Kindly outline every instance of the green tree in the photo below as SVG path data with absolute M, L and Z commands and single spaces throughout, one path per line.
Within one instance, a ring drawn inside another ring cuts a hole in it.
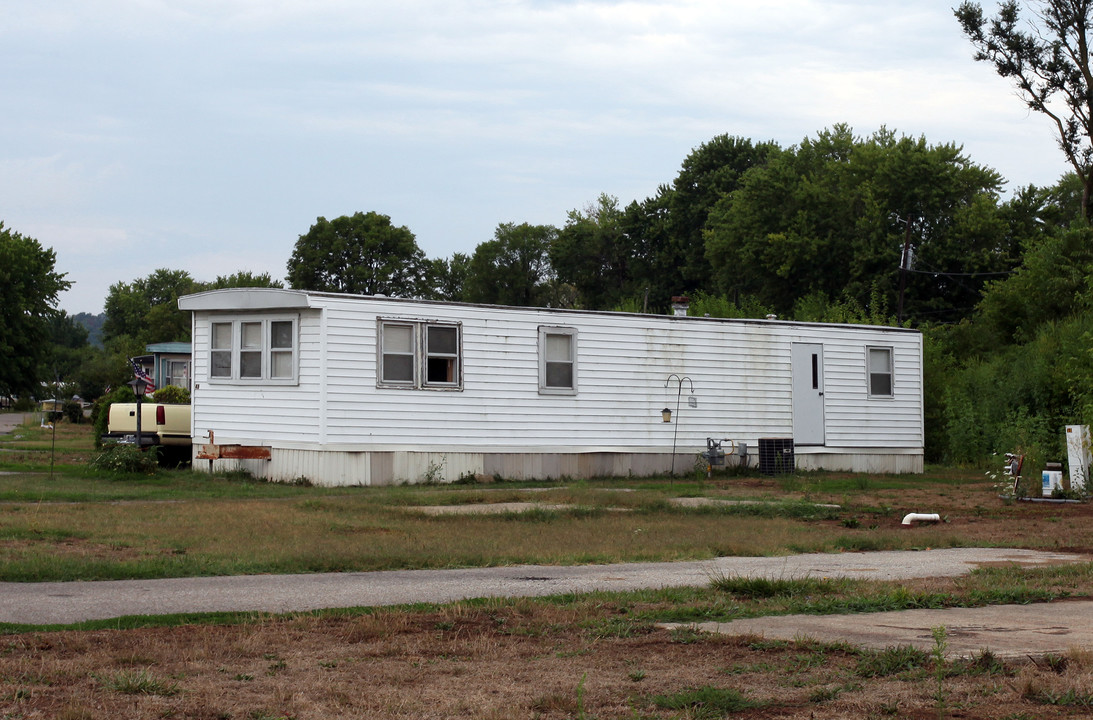
M 94 315 L 86 312 L 81 312 L 72 316 L 73 320 L 88 330 L 88 339 L 89 343 L 100 348 L 103 344 L 102 335 L 102 325 L 105 320 L 105 314 L 102 313 Z
M 899 307 L 901 254 L 908 239 L 915 259 L 914 271 L 905 275 L 907 316 L 920 320 L 953 320 L 970 313 L 989 274 L 1007 271 L 1017 262 L 1012 233 L 998 213 L 997 195 L 1002 179 L 993 171 L 971 163 L 954 144 L 928 145 L 923 138 L 898 137 L 884 128 L 868 138 L 856 139 L 849 127 L 842 124 L 769 157 L 768 162 L 745 173 L 736 192 L 723 197 L 710 215 L 706 236 L 708 256 L 722 293 L 741 300 L 750 297 L 781 315 L 790 315 L 800 297 L 817 296 L 832 302 L 854 301 L 863 308 L 874 304 L 874 292 L 891 308 Z
M 731 194 L 738 188 L 745 173 L 755 167 L 764 165 L 770 156 L 778 154 L 779 148 L 774 142 L 756 143 L 747 138 L 719 135 L 696 148 L 685 158 L 680 171 L 673 183 L 669 197 L 668 231 L 671 243 L 669 251 L 681 273 L 681 292 L 711 288 L 710 269 L 705 256 L 705 242 L 704 233 L 710 213 L 721 199 Z
M 1021 97 L 1030 109 L 1046 116 L 1054 127 L 1061 150 L 1082 184 L 1081 216 L 1088 219 L 1093 181 L 1093 69 L 1090 62 L 1090 16 L 1093 5 L 1087 0 L 1044 0 L 1026 3 L 1031 9 L 1027 23 L 1022 23 L 1019 3 L 1013 0 L 1001 3 L 998 15 L 989 20 L 984 17 L 982 5 L 965 0 L 954 12 L 964 32 L 976 50 L 975 60 L 990 62 L 1000 76 L 1013 79 Z
M 449 259 L 442 258 L 430 260 L 427 276 L 428 291 L 422 294 L 427 299 L 453 301 L 463 300 L 464 288 L 470 265 L 470 258 L 467 254 L 457 252 Z
M 80 351 L 80 363 L 70 377 L 75 386 L 75 393 L 88 400 L 98 399 L 111 387 L 120 387 L 133 378 L 132 369 L 128 357 L 143 352 L 143 347 L 136 352 L 110 352 L 101 347 L 89 346 Z
M 481 243 L 471 257 L 464 286 L 464 299 L 469 302 L 523 306 L 541 305 L 546 303 L 551 290 L 552 272 L 548 256 L 548 251 L 558 232 L 554 226 L 505 223 L 498 225 L 493 240 Z
M 1076 198 L 1081 192 L 1075 176 L 1067 176 L 1055 188 L 1023 188 L 1006 209 L 1023 252 L 1020 264 L 1012 273 L 987 283 L 974 315 L 960 323 L 927 329 L 926 377 L 927 457 L 936 461 L 975 462 L 992 452 L 1018 450 L 1043 460 L 1063 453 L 1061 425 L 1093 422 L 1093 355 L 1089 351 L 1093 338 L 1093 230 L 1077 216 Z
M 578 295 L 577 304 L 586 309 L 609 309 L 640 290 L 636 285 L 632 273 L 637 254 L 623 225 L 624 211 L 619 207 L 617 197 L 601 194 L 597 201 L 583 209 L 569 211 L 567 222 L 550 245 L 548 255 L 559 281 L 573 285 Z
M 129 351 L 143 352 L 144 346 L 150 343 L 177 341 L 189 341 L 191 328 L 190 313 L 178 310 L 178 297 L 205 289 L 203 285 L 194 281 L 187 271 L 162 269 L 156 270 L 148 276 L 129 283 L 118 282 L 110 287 L 104 306 L 106 318 L 103 327 L 103 337 L 106 344 L 125 345 Z
M 1021 264 L 1012 275 L 989 285 L 980 304 L 977 325 L 986 338 L 983 344 L 996 345 L 1024 344 L 1031 341 L 1045 324 L 1060 321 L 1083 309 L 1088 310 L 1093 299 L 1093 229 L 1077 228 L 1045 235 L 1026 250 Z
M 50 353 L 50 319 L 55 313 L 59 294 L 71 286 L 71 282 L 64 279 L 65 274 L 55 271 L 56 256 L 52 249 L 43 248 L 37 240 L 9 230 L 0 221 L 0 358 L 0 395 L 35 394 L 41 381 L 53 379 L 52 369 L 43 366 Z
M 275 280 L 267 273 L 256 274 L 248 271 L 241 271 L 225 276 L 218 276 L 213 282 L 202 284 L 202 289 L 207 290 L 231 288 L 257 287 L 262 288 L 283 288 L 284 284 L 279 280 Z
M 50 356 L 46 363 L 51 377 L 55 377 L 66 383 L 73 383 L 90 350 L 88 339 L 89 334 L 87 329 L 61 309 L 49 318 L 50 346 Z
M 662 185 L 654 196 L 627 206 L 620 221 L 625 246 L 631 253 L 629 292 L 641 296 L 640 306 L 653 310 L 663 311 L 668 307 L 671 296 L 713 290 L 716 284 L 705 251 L 704 233 L 710 213 L 719 201 L 737 190 L 744 175 L 752 168 L 764 165 L 779 150 L 775 143 L 756 143 L 744 138 L 720 135 L 694 149 L 685 159 L 677 176 L 670 185 Z
M 402 297 L 420 297 L 427 289 L 428 263 L 412 232 L 404 226 L 395 227 L 388 216 L 373 212 L 358 212 L 351 216 L 342 216 L 329 221 L 320 216 L 305 235 L 300 235 L 288 264 L 288 283 L 295 289 Z
M 130 283 L 118 282 L 111 286 L 106 300 L 102 334 L 106 351 L 103 357 L 88 356 L 87 366 L 75 374 L 85 397 L 96 397 L 107 386 L 116 384 L 132 377 L 128 359 L 144 353 L 148 344 L 163 342 L 190 341 L 191 325 L 190 313 L 179 309 L 177 300 L 184 295 L 212 289 L 243 287 L 283 287 L 281 282 L 273 279 L 266 273 L 256 274 L 246 270 L 219 277 L 211 283 L 196 281 L 185 271 L 160 268 L 144 278 L 138 278 Z

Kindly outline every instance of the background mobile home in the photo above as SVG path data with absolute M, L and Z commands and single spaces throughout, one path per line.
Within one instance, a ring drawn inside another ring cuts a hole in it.
M 195 469 L 245 468 L 260 477 L 285 481 L 304 478 L 321 485 L 363 485 L 454 479 L 475 473 L 512 479 L 689 472 L 710 438 L 727 438 L 749 446 L 753 465 L 760 439 L 793 440 L 796 468 L 888 472 L 923 471 L 922 339 L 919 332 L 896 328 L 471 305 L 275 289 L 212 290 L 179 299 L 181 309 L 193 311 L 193 428 Z M 672 410 L 671 422 L 662 421 L 664 408 Z

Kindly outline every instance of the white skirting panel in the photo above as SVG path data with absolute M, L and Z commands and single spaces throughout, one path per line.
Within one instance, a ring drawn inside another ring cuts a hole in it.
M 644 476 L 669 473 L 673 467 L 671 454 L 611 452 L 586 453 L 497 453 L 332 451 L 272 448 L 270 460 L 193 460 L 193 469 L 218 472 L 245 471 L 255 477 L 278 482 L 309 482 L 315 485 L 331 487 L 455 482 L 464 477 L 483 475 L 509 480 Z M 923 457 L 921 453 L 841 451 L 829 452 L 817 449 L 796 453 L 795 467 L 799 471 L 821 470 L 890 474 L 923 473 Z M 674 469 L 677 475 L 690 475 L 703 462 L 694 454 L 676 454 Z M 727 461 L 731 465 L 738 460 L 731 455 Z M 750 463 L 754 467 L 757 459 L 753 456 Z

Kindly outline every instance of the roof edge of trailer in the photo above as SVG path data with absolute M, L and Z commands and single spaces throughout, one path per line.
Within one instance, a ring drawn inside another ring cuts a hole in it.
M 860 328 L 897 332 L 920 333 L 917 329 L 894 326 L 788 320 L 773 318 L 730 318 L 669 315 L 653 313 L 505 305 L 394 297 L 383 295 L 369 295 L 274 288 L 225 288 L 182 296 L 178 301 L 179 309 L 191 311 L 222 311 L 300 309 L 320 307 L 322 299 L 358 300 L 444 307 L 466 307 L 515 311 L 531 311 L 565 315 L 645 317 L 685 322 L 717 322 L 721 323 Z

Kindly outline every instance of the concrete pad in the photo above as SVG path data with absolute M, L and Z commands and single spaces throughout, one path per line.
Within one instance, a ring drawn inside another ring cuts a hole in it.
M 509 502 L 507 503 L 477 503 L 458 505 L 428 506 L 410 506 L 403 508 L 407 511 L 418 512 L 425 514 L 437 516 L 442 515 L 496 514 L 526 512 L 534 510 L 561 510 L 572 509 L 572 505 L 534 503 L 530 502 Z
M 539 492 L 549 492 L 555 490 L 565 490 L 565 486 L 557 487 L 536 487 L 520 488 L 516 491 L 523 493 L 524 492 L 534 493 Z M 507 487 L 481 487 L 476 485 L 474 488 L 476 492 L 514 492 L 513 488 Z
M 684 507 L 722 506 L 741 505 L 767 505 L 772 504 L 777 501 L 743 500 L 703 497 L 679 497 L 669 499 L 669 504 Z M 841 506 L 832 504 L 812 503 L 806 503 L 814 507 L 829 509 L 841 509 Z
M 934 648 L 933 628 L 944 626 L 948 645 L 947 657 L 969 657 L 987 648 L 997 656 L 1010 658 L 1064 653 L 1073 648 L 1093 649 L 1093 601 L 1075 600 L 1025 605 L 1006 605 L 975 608 L 928 609 L 832 616 L 795 615 L 744 619 L 724 623 L 664 624 L 665 628 L 688 627 L 707 632 L 731 635 L 751 635 L 786 640 L 806 638 L 827 642 L 844 642 L 857 646 L 875 649 L 909 645 L 928 651 Z
M 21 425 L 31 413 L 13 413 L 0 413 L 0 435 L 8 434 Z

